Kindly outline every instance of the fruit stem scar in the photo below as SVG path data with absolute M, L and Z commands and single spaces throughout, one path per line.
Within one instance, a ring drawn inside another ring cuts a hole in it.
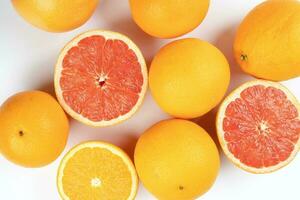
M 22 137 L 24 134 L 25 133 L 21 130 L 18 132 L 20 134 L 18 135 Z
M 90 183 L 93 188 L 97 188 L 101 186 L 102 182 L 99 178 L 95 177 L 96 178 L 92 178 L 90 182 Z
M 184 188 L 184 187 L 180 185 L 179 188 L 179 190 L 183 190 Z
M 240 59 L 243 61 L 247 61 L 248 59 L 247 55 L 243 54 L 241 54 Z

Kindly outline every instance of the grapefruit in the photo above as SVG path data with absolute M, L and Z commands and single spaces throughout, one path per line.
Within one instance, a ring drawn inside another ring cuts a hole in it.
M 101 200 L 105 199 L 114 200 L 134 200 L 138 187 L 138 180 L 134 166 L 128 155 L 119 148 L 111 144 L 103 142 L 93 141 L 95 142 L 86 142 L 78 145 L 71 149 L 63 158 L 59 167 L 57 177 L 57 185 L 60 196 L 64 200 L 73 200 L 77 199 L 84 200 Z
M 300 1 L 296 0 L 269 0 L 271 1 L 266 1 L 256 7 L 247 15 L 238 28 L 234 43 L 234 52 L 236 60 L 243 70 L 251 75 L 264 79 L 276 81 L 285 80 L 300 76 L 300 11 Z
M 75 0 L 77 1 L 71 0 L 12 0 L 12 4 L 16 10 L 26 21 L 39 28 L 51 32 L 63 32 L 72 30 L 80 26 L 86 22 L 92 15 L 97 5 L 99 0 Z
M 159 199 L 184 200 L 194 199 L 203 194 L 211 188 L 218 174 L 220 163 L 218 150 L 215 144 L 207 132 L 195 123 L 186 120 L 176 119 L 172 119 L 159 122 L 144 132 L 138 141 L 135 149 L 134 158 L 137 172 L 144 186 Z
M 266 81 L 259 80 L 248 82 L 242 85 L 235 90 L 224 100 L 219 109 L 216 122 L 219 141 L 226 155 L 234 164 L 243 169 L 253 173 L 265 173 L 274 171 L 288 164 L 295 157 L 300 145 L 300 116 L 299 118 L 300 107 L 299 103 L 295 97 L 285 87 L 278 83 Z
M 107 126 L 115 124 L 127 119 L 135 113 L 141 105 L 147 89 L 147 68 L 142 54 L 136 45 L 128 38 L 121 34 L 114 32 L 98 30 L 86 32 L 76 37 L 64 47 L 59 56 L 55 69 L 55 76 L 54 81 L 56 94 L 59 101 L 66 112 L 79 121 L 92 126 Z
M 144 31 L 150 35 L 161 38 L 171 38 L 175 37 L 180 36 L 191 31 L 197 27 L 201 23 L 205 17 L 207 13 L 209 5 L 210 0 L 186 0 L 182 1 L 166 0 L 130 0 L 130 6 L 133 19 L 140 28 Z
M 6 100 L 0 108 L 0 125 L 1 129 L 0 134 L 0 150 L 1 154 L 14 163 L 26 167 L 40 167 L 48 164 L 55 160 L 62 152 L 66 144 L 69 132 L 69 125 L 68 120 L 63 110 L 55 99 L 50 95 L 44 92 L 38 91 L 27 91 L 15 94 Z
M 215 47 L 207 42 L 198 39 L 188 38 L 174 41 L 161 48 L 152 61 L 149 74 L 149 83 L 152 94 L 159 106 L 167 113 L 176 117 L 183 118 L 193 118 L 201 116 L 213 109 L 222 99 L 228 87 L 230 78 L 230 72 L 229 65 L 224 55 Z

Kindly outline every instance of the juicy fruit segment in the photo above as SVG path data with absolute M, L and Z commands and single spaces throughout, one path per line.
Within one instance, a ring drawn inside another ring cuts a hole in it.
M 26 0 L 12 0 L 12 3 L 17 12 L 27 21 L 33 25 L 44 30 L 51 32 L 63 32 L 71 30 L 76 28 L 80 26 L 86 22 L 90 18 L 97 6 L 99 0 L 88 0 L 90 1 L 82 0 Z
M 65 200 L 68 199 L 92 199 L 96 200 L 104 199 L 119 200 L 134 199 L 137 189 L 137 179 L 134 167 L 128 156 L 119 148 L 110 144 L 99 142 L 87 142 L 74 147 L 63 159 L 59 168 L 58 175 L 58 186 L 61 197 Z
M 166 112 L 176 117 L 185 118 L 193 118 L 201 116 L 213 109 L 222 99 L 229 85 L 230 75 L 229 65 L 224 55 L 215 47 L 207 42 L 192 38 L 182 39 L 172 42 L 161 48 L 152 61 L 149 74 L 149 83 L 152 94 L 159 106 Z
M 68 113 L 79 120 L 92 125 L 109 125 L 115 123 L 112 121 L 118 121 L 123 120 L 129 117 L 136 111 L 142 100 L 146 91 L 147 79 L 146 67 L 142 55 L 133 43 L 120 34 L 102 31 L 92 31 L 79 36 L 67 46 L 57 64 L 56 85 L 57 93 L 62 104 Z
M 206 131 L 194 123 L 186 120 L 174 119 L 159 122 L 144 132 L 138 141 L 135 150 L 134 159 L 137 172 L 144 186 L 159 199 L 194 199 L 206 192 L 213 184 L 218 174 L 220 163 L 218 151 L 216 146 Z
M 1 154 L 14 163 L 26 167 L 40 167 L 48 164 L 55 160 L 62 152 L 66 144 L 69 132 L 69 125 L 68 120 L 63 110 L 55 99 L 50 95 L 44 92 L 38 91 L 27 91 L 25 92 L 17 93 L 6 100 L 0 108 L 0 125 L 1 129 L 0 134 L 0 150 Z
M 134 20 L 140 28 L 150 35 L 161 38 L 171 38 L 179 36 L 189 32 L 196 28 L 202 21 L 206 15 L 209 5 L 209 0 L 187 0 L 183 1 L 165 0 L 164 1 L 158 0 L 130 0 L 130 6 L 132 15 Z
M 295 98 L 282 86 L 271 82 L 261 81 L 255 81 L 244 84 L 225 100 L 220 109 L 218 127 L 218 131 L 222 145 L 226 154 L 236 163 L 243 168 L 249 171 L 257 173 L 262 173 L 275 170 L 287 164 L 295 155 L 299 147 L 300 127 L 299 104 Z
M 236 60 L 244 71 L 256 77 L 271 80 L 284 80 L 300 76 L 300 63 L 299 59 L 300 55 L 300 2 L 296 0 L 273 0 L 271 1 L 266 1 L 254 8 L 245 18 L 240 25 L 235 38 L 234 47 L 234 52 Z

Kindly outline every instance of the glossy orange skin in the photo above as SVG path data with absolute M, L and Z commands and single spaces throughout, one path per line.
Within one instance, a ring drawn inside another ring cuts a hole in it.
M 286 80 L 300 76 L 300 11 L 300 1 L 294 0 L 270 0 L 264 2 L 253 9 L 244 19 L 238 28 L 234 43 L 234 53 L 236 61 L 245 72 L 256 77 L 269 80 L 278 81 Z
M 207 13 L 209 5 L 209 0 L 155 0 L 130 0 L 131 12 L 134 20 L 139 27 L 147 33 L 155 37 L 162 38 L 173 38 L 187 33 L 191 31 L 197 27 L 201 23 L 205 17 Z
M 40 167 L 49 164 L 57 158 L 63 150 L 66 144 L 69 133 L 69 125 L 68 120 L 63 110 L 55 99 L 50 95 L 44 92 L 38 91 L 28 91 L 19 93 L 7 99 L 0 108 L 0 125 L 1 129 L 0 136 L 0 153 L 13 163 L 26 167 Z
M 16 10 L 26 21 L 39 28 L 51 32 L 63 32 L 72 30 L 84 24 L 92 15 L 95 10 L 99 0 L 37 0 L 12 0 L 12 4 Z

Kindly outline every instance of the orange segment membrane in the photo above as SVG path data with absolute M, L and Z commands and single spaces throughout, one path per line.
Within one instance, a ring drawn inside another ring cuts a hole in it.
M 300 131 L 300 125 L 299 114 L 297 109 L 287 97 L 285 93 L 278 89 L 273 87 L 266 87 L 262 85 L 256 85 L 243 90 L 239 97 L 229 104 L 225 112 L 225 117 L 223 121 L 224 138 L 226 140 L 229 151 L 238 159 L 243 163 L 249 166 L 257 168 L 267 167 L 276 165 L 281 162 L 286 160 L 290 155 L 294 149 L 295 145 L 299 139 Z
M 135 105 L 139 98 L 139 94 L 142 90 L 143 78 L 140 64 L 137 57 L 132 49 L 129 49 L 128 45 L 122 41 L 117 39 L 106 39 L 102 36 L 96 35 L 82 39 L 77 46 L 72 47 L 67 53 L 63 60 L 60 84 L 64 100 L 68 106 L 78 113 L 92 121 L 107 121 L 116 118 L 129 112 Z

